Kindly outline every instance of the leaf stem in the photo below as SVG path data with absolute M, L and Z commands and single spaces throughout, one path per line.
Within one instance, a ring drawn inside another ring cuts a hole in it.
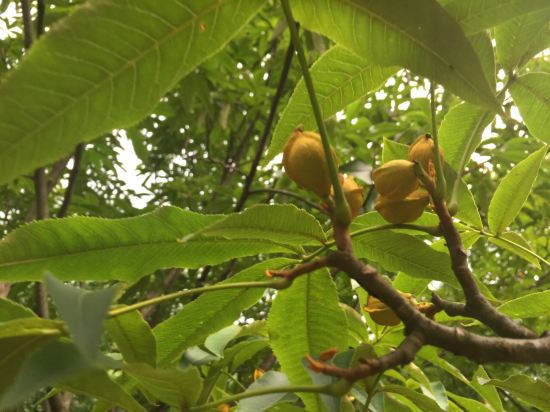
M 296 50 L 301 69 L 310 100 L 311 105 L 320 134 L 329 171 L 331 182 L 334 189 L 335 197 L 335 219 L 337 223 L 347 227 L 351 221 L 351 213 L 338 178 L 338 172 L 333 158 L 329 140 L 322 113 L 315 91 L 313 82 L 306 59 L 304 50 L 300 41 L 297 25 L 293 18 L 289 0 L 281 0 L 281 2 L 290 32 L 292 42 Z
M 488 238 L 494 238 L 516 247 L 526 253 L 534 257 L 542 262 L 550 267 L 550 262 L 541 256 L 529 249 L 521 245 L 506 238 L 502 237 L 497 234 L 490 233 L 484 230 L 478 229 L 470 226 L 466 226 L 467 230 L 475 232 L 479 234 Z
M 436 116 L 436 106 L 435 89 L 435 85 L 432 80 L 430 83 L 431 118 L 432 124 L 432 135 L 434 142 L 434 160 L 436 172 L 436 188 L 435 192 L 436 196 L 440 199 L 444 199 L 446 191 L 446 182 L 443 170 L 443 165 L 440 158 L 439 153 L 439 144 L 437 123 Z
M 264 193 L 278 194 L 294 198 L 303 202 L 310 207 L 315 209 L 321 212 L 325 213 L 325 210 L 320 207 L 319 205 L 303 197 L 296 193 L 289 191 L 281 189 L 271 188 L 266 188 L 264 189 L 260 189 L 250 190 L 249 193 L 250 195 Z
M 400 229 L 406 229 L 419 231 L 427 233 L 435 236 L 439 235 L 438 227 L 423 226 L 419 225 L 403 223 L 404 224 L 388 224 L 369 227 L 350 232 L 350 237 L 353 238 L 361 236 L 361 235 L 377 231 L 385 230 Z M 329 249 L 337 243 L 333 240 L 328 242 L 323 246 L 303 258 L 303 261 L 308 261 L 312 259 L 320 254 L 324 251 Z
M 220 284 L 184 290 L 159 296 L 130 305 L 126 306 L 118 307 L 111 309 L 108 313 L 108 317 L 114 317 L 139 309 L 166 301 L 186 296 L 222 290 L 233 289 L 264 288 L 283 289 L 289 286 L 290 282 L 286 279 L 282 278 L 274 280 L 253 282 L 240 282 Z
M 330 385 L 299 385 L 295 386 L 291 385 L 285 386 L 267 388 L 244 392 L 224 398 L 219 399 L 213 402 L 189 408 L 189 411 L 201 411 L 210 409 L 221 404 L 233 402 L 248 398 L 265 395 L 279 393 L 299 392 L 304 393 L 313 393 L 334 394 L 333 385 L 329 384 Z

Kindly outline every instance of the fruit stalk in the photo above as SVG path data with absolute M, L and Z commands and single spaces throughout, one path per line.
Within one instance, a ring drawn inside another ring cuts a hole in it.
M 289 2 L 288 0 L 281 0 L 282 7 L 289 27 L 292 41 L 296 50 L 305 83 L 321 138 L 326 159 L 328 166 L 331 182 L 334 189 L 335 196 L 335 210 L 333 218 L 340 225 L 347 227 L 351 221 L 351 213 L 342 188 L 338 178 L 338 172 L 332 155 L 327 131 L 324 123 L 321 109 L 317 99 L 312 79 L 309 70 L 304 51 L 301 43 L 299 37 L 298 29 L 293 17 Z

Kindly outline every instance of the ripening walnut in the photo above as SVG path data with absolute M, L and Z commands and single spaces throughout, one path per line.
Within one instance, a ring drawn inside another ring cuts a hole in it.
M 386 326 L 395 326 L 401 322 L 400 318 L 396 315 L 394 311 L 383 302 L 377 298 L 371 295 L 370 294 L 367 300 L 367 304 L 364 309 L 375 323 Z M 420 304 L 412 294 L 399 291 L 402 297 L 408 300 L 410 304 L 416 307 L 416 309 L 423 313 L 428 313 L 433 305 L 430 303 L 421 302 Z
M 315 193 L 320 197 L 324 199 L 330 195 L 332 185 L 331 183 L 328 166 L 325 157 L 323 147 L 320 136 L 317 133 L 295 129 L 292 135 L 284 147 L 283 156 L 283 166 L 288 176 L 296 183 L 300 186 Z M 336 154 L 331 147 L 333 158 L 337 167 L 338 165 Z
M 375 204 L 375 208 L 382 216 L 385 220 L 391 223 L 396 224 L 411 222 L 419 218 L 422 214 L 429 202 L 429 194 L 425 189 L 419 188 L 404 199 L 398 200 L 392 200 L 380 195 L 378 197 Z
M 414 172 L 414 163 L 407 160 L 400 159 L 390 161 L 384 164 L 372 172 L 372 176 L 377 192 L 382 196 L 389 200 L 395 201 L 403 199 L 416 190 L 419 186 L 419 182 Z
M 371 295 L 370 294 L 367 300 L 367 304 L 364 309 L 370 316 L 372 320 L 376 323 L 380 325 L 389 326 L 395 326 L 401 322 L 400 318 L 396 315 L 394 311 L 379 299 Z M 399 292 L 403 297 L 409 300 L 413 304 L 417 304 L 414 296 L 409 293 Z
M 429 174 L 432 178 L 435 177 L 434 156 L 434 141 L 430 134 L 425 134 L 420 136 L 410 145 L 409 150 L 408 159 L 411 161 L 417 162 L 421 165 L 425 172 Z M 442 165 L 444 159 L 442 150 L 439 147 L 439 155 Z
M 373 296 L 369 295 L 367 302 L 367 304 L 364 309 L 369 315 L 374 322 L 380 325 L 389 326 L 394 326 L 400 323 L 400 318 L 386 305 L 381 301 Z
M 358 185 L 353 176 L 347 175 L 339 174 L 339 180 L 351 212 L 352 218 L 355 218 L 359 213 L 362 207 L 364 200 L 364 188 Z M 331 195 L 334 195 L 334 192 L 331 188 Z

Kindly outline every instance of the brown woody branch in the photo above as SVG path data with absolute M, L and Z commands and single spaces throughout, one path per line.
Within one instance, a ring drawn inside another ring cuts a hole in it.
M 442 348 L 458 355 L 464 356 L 478 363 L 506 362 L 515 363 L 541 363 L 550 364 L 550 336 L 535 337 L 526 339 L 481 336 L 471 333 L 461 328 L 451 327 L 440 324 L 423 315 L 402 296 L 372 267 L 363 263 L 350 254 L 335 252 L 331 261 L 339 268 L 344 271 L 367 291 L 381 300 L 393 310 L 405 324 L 405 334 L 410 334 L 418 332 L 424 337 L 424 343 Z
M 286 190 L 282 189 L 270 188 L 264 189 L 249 190 L 249 195 L 267 193 L 274 195 L 281 195 L 294 198 L 304 203 L 308 206 L 319 211 L 324 213 L 326 211 L 317 204 L 303 197 L 296 193 Z
M 309 363 L 309 368 L 317 372 L 346 379 L 351 382 L 354 382 L 365 377 L 374 375 L 395 367 L 408 364 L 413 361 L 417 353 L 424 344 L 424 336 L 419 332 L 415 331 L 408 335 L 400 345 L 392 352 L 380 358 L 371 358 L 364 360 L 360 360 L 360 365 L 353 368 L 343 368 L 315 360 L 311 356 L 306 356 Z
M 423 345 L 432 345 L 449 351 L 457 355 L 464 356 L 478 363 L 508 362 L 513 363 L 541 363 L 550 364 L 550 336 L 545 335 L 538 337 L 530 331 L 531 337 L 524 338 L 488 337 L 477 335 L 458 327 L 450 327 L 435 322 L 431 317 L 422 313 L 398 292 L 391 285 L 375 268 L 360 261 L 352 253 L 351 242 L 345 234 L 347 230 L 335 228 L 335 235 L 339 232 L 340 250 L 316 261 L 306 263 L 285 271 L 269 272 L 273 276 L 283 276 L 291 280 L 301 275 L 325 266 L 332 266 L 345 272 L 370 294 L 378 298 L 391 308 L 404 323 L 406 337 L 402 344 L 393 352 L 377 360 L 369 359 L 357 368 L 344 369 L 310 359 L 310 365 L 312 369 L 335 376 L 344 378 L 352 382 L 370 375 L 382 372 L 393 367 L 410 362 Z M 457 305 L 447 305 L 447 309 L 460 311 L 464 307 Z M 436 300 L 436 305 L 441 302 Z
M 44 167 L 40 167 L 34 171 L 35 201 L 36 218 L 39 220 L 49 218 L 48 192 L 48 183 Z M 31 47 L 34 40 L 32 25 L 31 6 L 29 0 L 20 0 L 23 22 L 24 45 L 27 52 Z M 43 318 L 49 318 L 49 308 L 46 290 L 41 282 L 35 283 L 35 294 L 37 306 L 36 311 L 39 316 Z M 42 403 L 43 409 L 48 412 L 62 412 L 68 409 L 64 403 L 61 394 L 57 394 Z M 43 0 L 38 0 L 38 16 L 36 30 L 37 38 L 44 32 L 44 21 L 45 5 Z
M 266 271 L 266 275 L 270 277 L 279 277 L 284 278 L 290 281 L 289 284 L 300 275 L 310 273 L 314 271 L 324 267 L 331 266 L 334 264 L 335 255 L 331 254 L 313 261 L 307 262 L 290 269 L 282 270 L 276 270 L 278 271 L 270 270 Z
M 467 302 L 463 305 L 444 305 L 451 311 L 447 313 L 451 316 L 460 314 L 477 319 L 492 329 L 500 336 L 521 339 L 538 337 L 534 332 L 518 324 L 511 319 L 497 311 L 483 295 L 476 283 L 474 276 L 469 267 L 467 255 L 463 247 L 460 236 L 453 223 L 450 213 L 444 200 L 435 196 L 435 189 L 433 181 L 422 170 L 419 177 L 431 195 L 433 207 L 440 220 L 439 228 L 446 241 L 450 256 L 452 269 L 463 290 Z

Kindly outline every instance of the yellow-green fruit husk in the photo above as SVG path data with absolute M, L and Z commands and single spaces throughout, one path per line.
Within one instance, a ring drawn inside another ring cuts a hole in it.
M 420 136 L 410 145 L 409 150 L 408 159 L 419 163 L 427 174 L 433 177 L 435 176 L 434 159 L 434 140 L 429 134 Z M 442 165 L 443 163 L 443 153 L 440 147 L 439 149 L 439 154 Z
M 429 195 L 425 189 L 419 188 L 404 199 L 395 201 L 379 195 L 375 204 L 375 208 L 382 216 L 388 222 L 395 224 L 412 222 L 419 218 L 422 214 L 429 202 Z
M 339 175 L 339 179 L 351 212 L 353 219 L 360 213 L 364 200 L 364 188 L 358 185 L 355 180 L 353 176 L 347 175 Z
M 325 157 L 323 147 L 320 136 L 316 133 L 296 129 L 284 147 L 283 156 L 283 166 L 289 178 L 302 187 L 315 193 L 322 198 L 328 197 L 332 187 L 327 163 Z M 330 148 L 337 168 L 338 164 L 334 150 Z
M 402 159 L 389 161 L 373 171 L 372 176 L 377 192 L 382 196 L 390 200 L 399 200 L 403 199 L 409 195 L 419 187 L 419 182 L 414 172 L 414 163 L 410 161 Z
M 386 305 L 381 301 L 373 296 L 368 296 L 367 304 L 364 309 L 369 315 L 374 322 L 380 325 L 389 326 L 393 326 L 398 325 L 401 321 L 399 317 Z
M 370 294 L 367 300 L 367 304 L 364 308 L 365 312 L 367 312 L 375 323 L 386 326 L 395 326 L 401 322 L 400 318 L 396 315 L 394 311 L 384 303 L 377 298 L 371 295 Z M 400 294 L 414 305 L 416 302 L 414 296 L 409 293 L 399 291 Z

